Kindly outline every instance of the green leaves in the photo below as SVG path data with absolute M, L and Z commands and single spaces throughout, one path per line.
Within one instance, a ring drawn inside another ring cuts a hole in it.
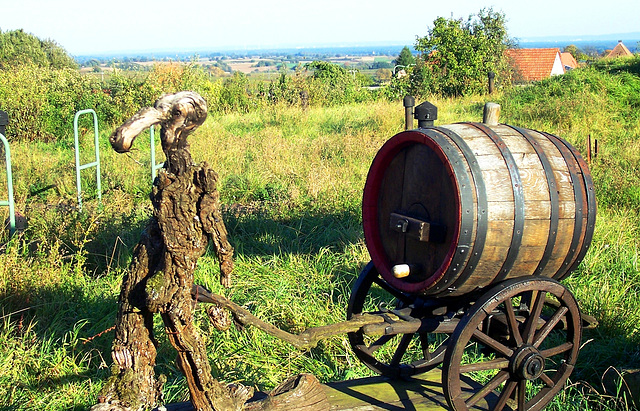
M 504 50 L 514 42 L 508 38 L 505 14 L 488 9 L 483 9 L 476 15 L 472 15 L 465 21 L 461 19 L 446 19 L 442 17 L 437 18 L 426 36 L 417 39 L 415 49 L 422 53 L 421 58 L 426 68 L 422 70 L 423 80 L 416 87 L 415 94 L 435 93 L 450 96 L 457 96 L 483 92 L 486 87 L 488 71 L 500 73 L 509 71 L 504 56 Z M 429 76 L 425 77 L 425 69 Z
M 26 33 L 21 29 L 2 33 L 0 30 L 0 68 L 27 65 L 35 65 L 39 67 L 44 67 L 57 69 L 62 68 L 76 68 L 77 66 L 73 58 L 68 55 L 64 49 L 52 40 L 41 40 L 32 34 Z
M 415 58 L 408 47 L 406 45 L 401 51 L 398 57 L 395 61 L 395 65 L 402 66 L 406 68 L 410 66 L 411 65 L 415 64 Z

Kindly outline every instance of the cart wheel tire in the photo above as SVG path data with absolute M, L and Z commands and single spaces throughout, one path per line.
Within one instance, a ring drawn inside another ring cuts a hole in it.
M 355 332 L 348 333 L 348 338 L 353 351 L 360 361 L 373 371 L 381 375 L 392 378 L 408 377 L 429 371 L 442 363 L 447 345 L 446 340 L 441 341 L 433 351 L 429 351 L 429 333 L 419 333 L 386 335 L 376 338 L 368 336 L 361 329 Z M 362 313 L 370 296 L 383 303 L 392 309 L 409 306 L 415 302 L 416 296 L 405 293 L 395 289 L 383 280 L 371 261 L 362 271 L 353 287 L 347 310 L 347 319 L 351 319 L 353 315 Z
M 442 378 L 445 397 L 453 410 L 484 409 L 501 410 L 505 409 L 532 410 L 542 410 L 564 386 L 575 365 L 580 347 L 581 331 L 581 316 L 576 300 L 566 287 L 552 279 L 541 277 L 528 277 L 504 281 L 483 295 L 463 317 L 451 337 L 445 355 Z M 489 359 L 481 358 L 476 363 L 469 360 L 480 351 L 485 355 L 489 354 Z

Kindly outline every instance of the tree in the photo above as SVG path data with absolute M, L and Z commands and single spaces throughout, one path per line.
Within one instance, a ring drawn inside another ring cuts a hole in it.
M 0 67 L 12 67 L 27 64 L 33 64 L 40 67 L 45 67 L 57 69 L 62 68 L 77 68 L 77 65 L 73 58 L 68 55 L 66 51 L 52 40 L 41 40 L 32 34 L 26 33 L 21 29 L 12 31 L 0 33 Z
M 421 70 L 421 76 L 428 81 L 423 92 L 433 92 L 451 96 L 482 92 L 486 89 L 487 73 L 493 71 L 499 79 L 509 78 L 510 69 L 504 53 L 506 49 L 514 46 L 514 41 L 508 37 L 505 14 L 484 8 L 476 15 L 470 15 L 468 20 L 437 18 L 426 36 L 417 39 L 415 49 L 421 53 L 420 57 L 425 63 Z
M 331 86 L 335 86 L 349 79 L 349 73 L 344 67 L 324 61 L 314 61 L 305 65 L 307 69 L 313 70 L 313 77 L 326 82 Z
M 381 82 L 385 82 L 391 80 L 392 74 L 391 70 L 390 70 L 386 68 L 380 68 L 375 72 L 375 76 L 378 81 Z
M 406 67 L 410 65 L 415 64 L 415 58 L 408 47 L 406 45 L 401 51 L 396 60 L 394 60 L 394 64 Z
M 563 52 L 567 52 L 571 54 L 576 60 L 578 59 L 578 55 L 579 51 L 578 47 L 572 44 L 571 45 L 567 45 L 564 49 Z
M 575 45 L 571 44 L 571 45 L 566 46 L 563 51 L 563 52 L 567 52 L 571 54 L 578 62 L 584 60 L 588 60 L 589 56 L 583 51 Z

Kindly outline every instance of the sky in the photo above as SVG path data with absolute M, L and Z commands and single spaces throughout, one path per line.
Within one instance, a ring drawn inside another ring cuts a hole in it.
M 482 8 L 489 7 L 506 14 L 509 36 L 521 39 L 552 36 L 581 36 L 640 32 L 640 0 L 609 0 L 605 2 L 593 0 L 531 0 L 445 1 L 421 0 L 406 1 L 382 0 L 244 0 L 109 0 L 105 1 L 77 0 L 0 0 L 0 31 L 21 29 L 42 39 L 51 39 L 75 56 L 92 54 L 122 52 L 148 52 L 166 50 L 209 50 L 328 46 L 385 43 L 414 45 L 416 38 L 425 36 L 436 17 L 466 18 L 471 14 L 477 14 Z

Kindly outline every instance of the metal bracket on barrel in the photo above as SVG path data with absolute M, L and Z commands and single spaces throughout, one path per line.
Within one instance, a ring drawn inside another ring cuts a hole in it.
M 440 243 L 444 242 L 446 231 L 444 226 L 413 217 L 394 212 L 390 216 L 390 229 L 400 233 L 406 234 L 409 237 L 422 242 L 431 242 Z

